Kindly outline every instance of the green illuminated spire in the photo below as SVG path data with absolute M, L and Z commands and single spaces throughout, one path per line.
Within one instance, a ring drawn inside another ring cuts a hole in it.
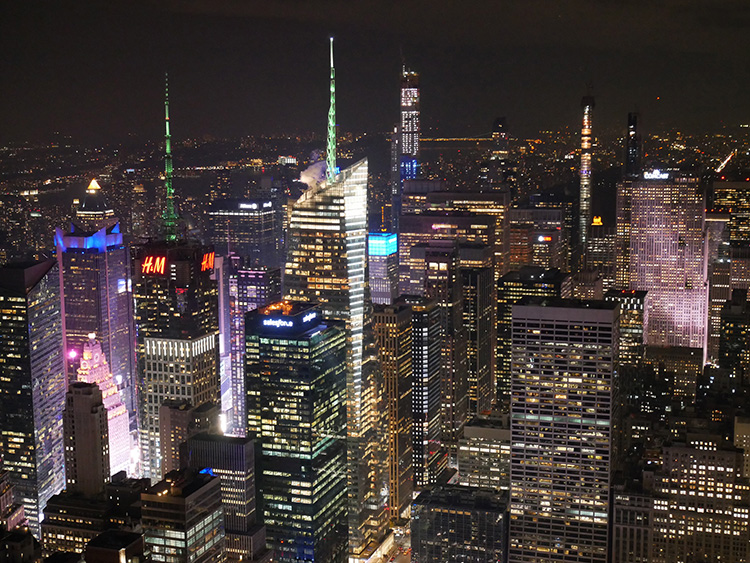
M 335 112 L 335 75 L 333 55 L 333 39 L 331 36 L 330 41 L 330 104 L 328 116 L 327 139 L 327 151 L 326 162 L 327 166 L 326 173 L 326 180 L 333 181 L 336 169 L 336 135 Z
M 165 237 L 168 242 L 177 241 L 177 236 L 176 232 L 177 218 L 174 205 L 174 192 L 172 183 L 173 171 L 171 148 L 171 142 L 169 112 L 168 87 L 168 75 L 165 75 L 165 172 L 166 206 L 162 215 L 165 231 Z

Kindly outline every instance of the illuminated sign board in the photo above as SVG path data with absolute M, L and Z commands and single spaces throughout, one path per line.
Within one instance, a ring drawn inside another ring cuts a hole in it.
M 540 235 L 538 238 L 538 242 L 550 242 L 552 241 L 552 237 L 550 236 L 544 236 Z
M 165 273 L 166 257 L 164 256 L 146 256 L 143 261 L 141 267 L 142 274 L 159 274 L 163 275 Z
M 316 312 L 313 312 L 309 313 L 303 317 L 302 322 L 304 322 L 305 323 L 310 321 L 317 317 L 317 313 Z
M 201 264 L 201 271 L 210 270 L 214 268 L 215 252 L 208 253 L 204 253 Z
M 294 323 L 290 320 L 287 320 L 276 318 L 263 319 L 263 325 L 266 326 L 278 328 L 284 327 L 288 328 L 292 327 Z
M 669 179 L 669 174 L 665 172 L 662 173 L 660 170 L 656 169 L 656 170 L 644 172 L 643 176 L 645 180 Z

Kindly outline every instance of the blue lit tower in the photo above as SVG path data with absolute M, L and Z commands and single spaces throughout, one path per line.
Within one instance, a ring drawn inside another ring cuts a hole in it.
M 0 449 L 1 469 L 7 471 L 17 499 L 22 502 L 31 532 L 41 539 L 40 520 L 48 500 L 65 488 L 63 437 L 63 412 L 65 405 L 66 381 L 63 353 L 63 326 L 60 308 L 60 289 L 58 264 L 53 260 L 34 263 L 14 264 L 0 268 L 0 374 Z
M 90 334 L 95 334 L 110 365 L 113 376 L 130 415 L 130 429 L 135 430 L 137 425 L 134 369 L 135 355 L 133 345 L 133 312 L 129 254 L 118 222 L 110 226 L 102 227 L 94 231 L 81 229 L 74 223 L 68 232 L 57 229 L 55 233 L 55 242 L 58 266 L 61 273 L 61 305 L 63 317 L 65 341 L 64 345 L 68 366 L 68 377 L 72 382 L 76 379 L 76 371 Z
M 247 436 L 254 437 L 260 450 L 259 472 L 257 478 L 260 510 L 267 528 L 268 545 L 275 551 L 275 561 L 282 563 L 305 561 L 340 563 L 347 561 L 347 461 L 346 457 L 347 333 L 342 323 L 324 321 L 318 307 L 309 303 L 282 301 L 248 313 L 246 319 Z
M 372 300 L 374 304 L 391 305 L 398 295 L 398 236 L 394 233 L 370 233 L 368 237 L 369 278 Z
M 583 120 L 581 134 L 580 190 L 579 213 L 579 237 L 581 253 L 585 253 L 588 229 L 592 219 L 591 210 L 591 175 L 592 171 L 591 167 L 592 159 L 592 115 L 595 104 L 594 97 L 588 95 L 583 97 L 581 104 L 583 112 Z

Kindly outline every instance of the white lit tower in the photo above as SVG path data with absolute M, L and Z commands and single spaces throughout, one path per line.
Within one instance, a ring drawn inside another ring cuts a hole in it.
M 394 174 L 393 191 L 393 230 L 397 232 L 400 212 L 403 187 L 403 180 L 417 178 L 419 171 L 419 165 L 418 161 L 419 151 L 420 123 L 420 101 L 419 74 L 410 70 L 403 64 L 401 75 L 400 102 L 400 122 L 395 133 L 393 159 L 392 165 Z
M 328 319 L 343 321 L 347 331 L 347 422 L 349 533 L 350 559 L 357 560 L 379 545 L 386 532 L 387 470 L 383 454 L 386 450 L 386 438 L 382 435 L 385 419 L 380 403 L 382 390 L 372 327 L 372 313 L 367 276 L 367 199 L 368 169 L 366 158 L 337 174 L 335 158 L 335 115 L 332 110 L 329 114 L 327 171 L 325 180 L 310 182 L 309 187 L 292 207 L 283 294 L 287 300 L 319 302 L 323 316 Z M 332 106 L 334 89 L 332 85 Z
M 595 104 L 594 97 L 588 95 L 583 97 L 581 104 L 583 112 L 583 120 L 581 134 L 580 190 L 579 213 L 579 237 L 581 253 L 585 253 L 588 229 L 592 219 L 591 206 L 591 176 L 592 172 L 591 168 L 592 158 L 592 115 Z

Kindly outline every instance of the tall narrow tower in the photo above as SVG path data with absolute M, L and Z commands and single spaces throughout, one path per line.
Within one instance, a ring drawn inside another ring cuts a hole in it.
M 165 176 L 166 204 L 162 215 L 167 242 L 172 242 L 177 240 L 176 228 L 177 220 L 174 204 L 174 192 L 172 184 L 173 166 L 172 162 L 170 124 L 169 111 L 168 76 L 165 79 Z
M 393 177 L 392 195 L 393 199 L 393 212 L 392 230 L 397 232 L 402 199 L 403 183 L 404 179 L 415 179 L 418 174 L 418 164 L 420 125 L 420 104 L 419 73 L 407 69 L 406 65 L 403 65 L 401 75 L 400 102 L 400 122 L 394 134 L 397 138 L 394 145 L 392 169 Z
M 579 210 L 579 238 L 582 257 L 586 247 L 588 229 L 591 222 L 591 171 L 592 149 L 592 115 L 595 104 L 594 97 L 588 95 L 583 97 L 581 104 L 583 112 L 583 119 L 581 137 L 580 193 Z
M 328 117 L 327 131 L 326 178 L 329 182 L 333 181 L 336 174 L 336 125 L 335 121 L 336 117 L 335 108 L 335 72 L 333 56 L 333 36 L 330 39 L 330 101 Z

